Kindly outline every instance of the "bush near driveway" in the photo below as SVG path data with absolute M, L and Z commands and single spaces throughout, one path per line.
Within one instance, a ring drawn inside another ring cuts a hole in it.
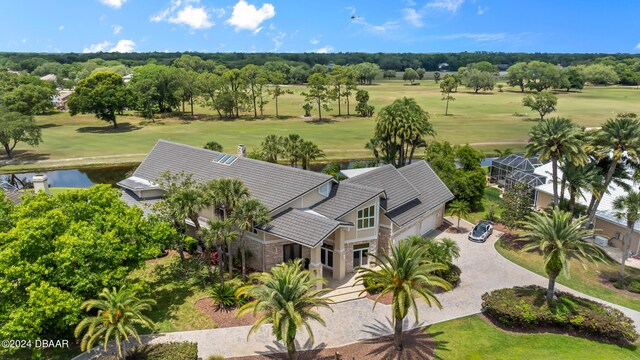
M 553 327 L 574 330 L 580 333 L 610 342 L 621 343 L 635 343 L 639 335 L 636 330 L 631 319 L 618 310 L 592 301 L 574 296 L 568 293 L 558 292 L 558 299 L 552 302 L 547 302 L 545 298 L 546 289 L 535 285 L 521 287 L 516 287 L 496 290 L 482 295 L 482 312 L 491 318 L 507 326 L 519 328 Z

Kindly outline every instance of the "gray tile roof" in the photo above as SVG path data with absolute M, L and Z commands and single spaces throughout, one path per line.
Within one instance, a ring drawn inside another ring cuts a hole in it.
M 387 211 L 391 211 L 417 198 L 421 194 L 396 168 L 391 165 L 385 165 L 360 175 L 344 180 L 343 183 L 353 183 L 385 190 L 387 200 L 380 203 Z
M 336 230 L 340 225 L 351 225 L 346 223 L 334 220 L 318 215 L 310 213 L 297 209 L 290 208 L 274 216 L 264 230 L 267 232 L 282 238 L 288 240 L 310 247 L 315 247 Z
M 12 201 L 14 205 L 16 205 L 20 203 L 22 194 L 20 191 L 12 189 L 3 189 L 8 200 Z
M 396 209 L 386 213 L 385 215 L 398 226 L 402 227 L 423 214 L 428 212 L 455 198 L 451 192 L 425 161 L 418 161 L 397 170 L 420 191 L 420 196 L 416 199 Z
M 152 208 L 153 204 L 161 200 L 160 198 L 145 199 L 141 199 L 137 196 L 131 191 L 126 189 L 122 189 L 120 199 L 130 206 L 134 206 L 138 207 L 143 210 L 145 217 L 153 213 Z
M 384 190 L 345 182 L 344 181 L 333 185 L 329 196 L 315 205 L 311 207 L 311 209 L 332 219 L 339 219 L 347 213 L 373 198 L 382 194 L 384 194 Z
M 150 181 L 154 181 L 163 173 L 169 170 L 173 173 L 183 172 L 193 174 L 195 180 L 205 182 L 213 179 L 230 177 L 241 179 L 246 185 L 253 196 L 261 201 L 271 210 L 277 209 L 298 196 L 302 195 L 328 181 L 332 181 L 332 176 L 247 158 L 238 158 L 229 165 L 214 162 L 214 158 L 220 153 L 196 147 L 159 140 L 145 159 L 132 175 Z

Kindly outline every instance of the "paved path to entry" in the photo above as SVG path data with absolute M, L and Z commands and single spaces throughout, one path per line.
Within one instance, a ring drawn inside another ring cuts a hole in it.
M 453 291 L 437 295 L 444 308 L 431 308 L 419 301 L 419 323 L 411 316 L 406 320 L 405 328 L 419 327 L 479 313 L 481 309 L 481 296 L 486 292 L 501 288 L 532 284 L 546 286 L 547 279 L 521 267 L 504 258 L 493 247 L 499 235 L 497 231 L 486 243 L 474 243 L 467 240 L 467 234 L 438 233 L 429 235 L 440 237 L 448 237 L 454 239 L 461 247 L 461 255 L 456 264 L 462 269 L 460 285 Z M 373 301 L 367 299 L 360 299 L 332 305 L 333 313 L 322 308 L 321 312 L 328 326 L 323 327 L 316 323 L 312 323 L 315 340 L 314 346 L 308 343 L 306 334 L 299 334 L 300 346 L 305 349 L 324 347 L 334 347 L 391 334 L 390 306 L 379 304 L 372 310 Z M 270 326 L 263 326 L 247 340 L 249 326 L 159 334 L 145 337 L 144 342 L 154 343 L 174 341 L 190 341 L 198 343 L 199 357 L 203 359 L 215 354 L 228 357 L 287 351 L 280 344 L 274 341 Z M 637 327 L 640 331 L 640 312 L 605 302 L 561 286 L 557 286 L 559 290 L 565 291 L 610 305 L 621 310 L 635 321 Z

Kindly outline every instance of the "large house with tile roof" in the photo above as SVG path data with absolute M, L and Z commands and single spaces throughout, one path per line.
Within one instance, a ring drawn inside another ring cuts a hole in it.
M 239 146 L 238 155 L 230 155 L 191 146 L 160 140 L 132 175 L 117 184 L 123 189 L 123 200 L 150 212 L 148 204 L 160 200 L 164 192 L 155 182 L 164 172 L 192 174 L 195 180 L 203 182 L 223 178 L 236 178 L 243 181 L 253 197 L 261 201 L 271 212 L 270 224 L 246 233 L 245 246 L 252 253 L 247 264 L 253 269 L 265 271 L 279 263 L 297 258 L 308 259 L 309 268 L 321 276 L 337 279 L 342 279 L 357 266 L 368 266 L 371 259 L 367 254 L 390 250 L 390 244 L 412 235 L 423 235 L 439 226 L 443 218 L 445 203 L 453 199 L 453 195 L 425 161 L 418 161 L 399 169 L 389 165 L 366 169 L 340 182 L 328 175 L 246 158 L 243 145 Z M 216 215 L 213 208 L 200 210 L 201 225 L 206 227 L 206 220 Z

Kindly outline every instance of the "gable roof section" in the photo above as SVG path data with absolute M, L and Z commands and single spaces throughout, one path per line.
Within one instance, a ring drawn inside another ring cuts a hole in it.
M 384 195 L 384 190 L 350 183 L 343 182 L 332 184 L 331 192 L 327 198 L 312 206 L 311 209 L 329 218 L 337 220 L 346 214 L 368 201 L 377 196 Z
M 339 226 L 353 226 L 348 223 L 341 222 L 301 210 L 290 208 L 274 216 L 270 222 L 263 230 L 281 238 L 295 242 L 312 248 L 318 245 L 335 231 Z
M 344 180 L 343 183 L 348 183 L 361 185 L 375 188 L 384 189 L 387 196 L 387 200 L 380 203 L 387 211 L 391 211 L 413 200 L 417 199 L 420 193 L 393 165 L 385 165 L 360 175 Z
M 159 140 L 145 159 L 135 171 L 133 176 L 153 182 L 163 173 L 169 170 L 174 174 L 182 171 L 187 174 L 193 174 L 194 180 L 205 182 L 213 179 L 224 178 L 237 178 L 242 180 L 248 188 L 253 196 L 260 200 L 270 210 L 274 210 L 284 205 L 290 201 L 329 181 L 334 181 L 331 176 L 252 159 L 240 157 L 229 165 L 213 162 L 220 153 L 192 146 L 175 143 L 163 140 Z
M 401 227 L 422 215 L 432 210 L 453 199 L 455 197 L 442 181 L 425 161 L 418 161 L 397 170 L 421 192 L 418 198 L 408 203 L 385 214 L 392 222 Z

